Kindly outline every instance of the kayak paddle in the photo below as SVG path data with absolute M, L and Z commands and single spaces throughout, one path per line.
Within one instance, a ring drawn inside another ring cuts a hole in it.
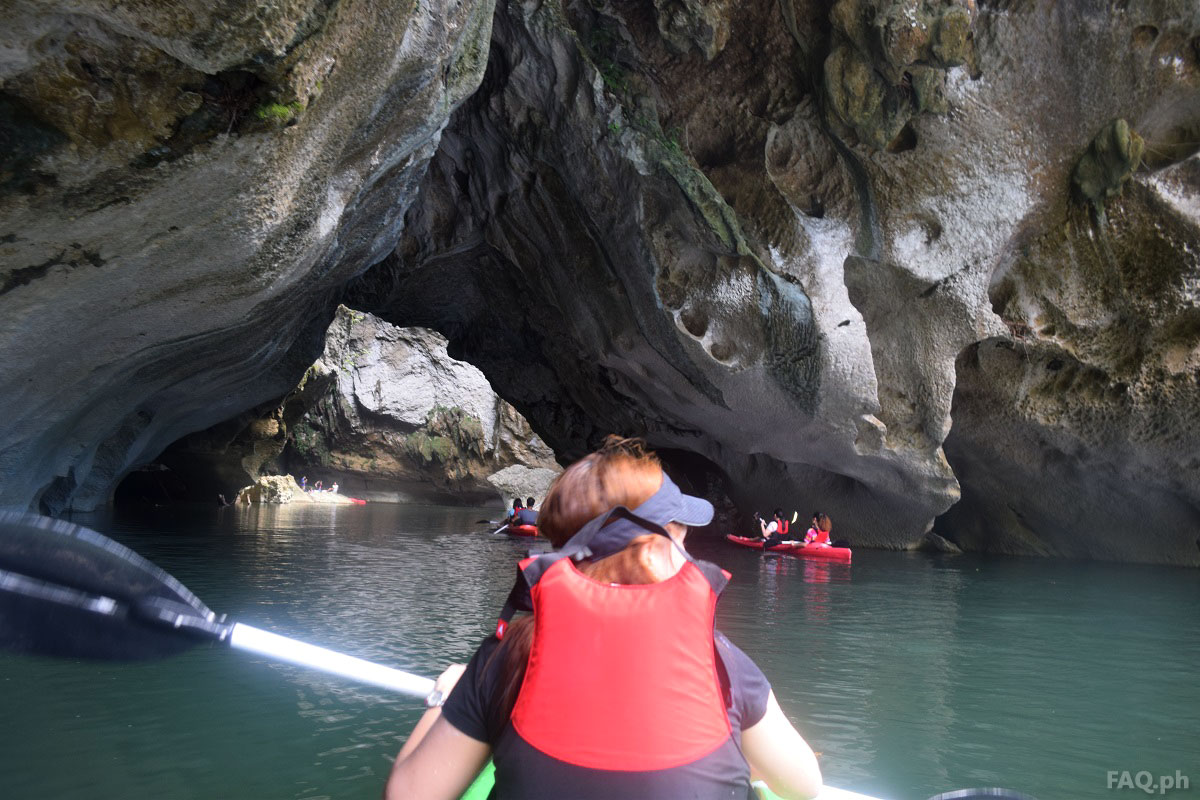
M 491 532 L 491 535 L 496 535 L 501 533 L 509 527 L 508 523 L 507 523 L 496 530 Z
M 154 658 L 175 654 L 202 642 L 219 643 L 281 661 L 301 665 L 421 699 L 431 693 L 434 681 L 232 621 L 215 614 L 175 578 L 123 546 L 94 531 L 64 521 L 0 511 L 0 647 L 15 651 L 56 656 L 129 660 Z

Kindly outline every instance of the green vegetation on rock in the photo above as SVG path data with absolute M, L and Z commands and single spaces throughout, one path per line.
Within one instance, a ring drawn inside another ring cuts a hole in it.
M 483 457 L 486 449 L 482 422 L 459 407 L 448 408 L 438 405 L 429 411 L 423 428 L 406 436 L 404 447 L 410 458 L 426 464 L 436 461 L 442 464 L 448 464 L 452 461 Z
M 1074 170 L 1072 177 L 1072 186 L 1077 197 L 1082 201 L 1090 203 L 1100 219 L 1104 220 L 1104 199 L 1118 194 L 1140 164 L 1145 146 L 1142 137 L 1132 130 L 1125 119 L 1116 119 L 1103 128 L 1090 143 Z
M 257 107 L 253 112 L 255 117 L 260 120 L 284 124 L 291 122 L 299 116 L 306 108 L 304 104 L 298 101 L 286 104 L 276 103 L 268 103 Z
M 325 466 L 330 463 L 330 449 L 323 432 L 314 427 L 305 419 L 294 424 L 291 429 L 292 445 L 307 461 Z

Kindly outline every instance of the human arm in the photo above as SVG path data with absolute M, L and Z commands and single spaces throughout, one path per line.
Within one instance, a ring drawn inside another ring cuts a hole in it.
M 415 798 L 434 800 L 457 800 L 486 764 L 491 754 L 490 746 L 460 731 L 442 717 L 441 706 L 436 706 L 427 710 L 398 754 L 385 786 L 384 800 L 408 800 Z M 463 665 L 452 665 L 435 681 L 435 690 L 448 694 L 464 671 Z
M 751 768 L 752 776 L 764 780 L 774 793 L 787 800 L 803 800 L 816 797 L 821 791 L 822 777 L 813 751 L 783 713 L 772 691 L 768 696 L 766 712 L 758 722 L 742 731 L 742 750 Z
M 460 797 L 487 763 L 491 754 L 490 746 L 459 731 L 440 715 L 440 710 L 431 709 L 422 720 L 432 714 L 437 716 L 426 728 L 427 732 L 406 754 L 403 748 L 393 766 L 384 791 L 384 800 L 455 800 Z

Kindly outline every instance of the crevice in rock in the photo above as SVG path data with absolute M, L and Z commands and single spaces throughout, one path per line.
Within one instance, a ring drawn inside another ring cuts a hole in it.
M 9 272 L 0 286 L 0 296 L 45 278 L 55 267 L 62 266 L 70 270 L 85 266 L 100 268 L 108 262 L 97 253 L 86 249 L 74 242 L 69 248 L 63 250 L 43 263 L 15 269 Z
M 51 125 L 38 118 L 24 101 L 0 90 L 0 194 L 11 192 L 34 195 L 40 187 L 51 186 L 57 181 L 54 177 L 39 171 L 36 166 L 40 157 L 53 151 L 67 142 L 67 137 Z
M 134 159 L 130 166 L 142 169 L 150 169 L 161 163 L 174 161 L 221 134 L 241 134 L 264 124 L 263 109 L 271 108 L 268 102 L 272 90 L 259 76 L 245 70 L 231 70 L 210 76 L 201 76 L 202 80 L 190 87 L 201 99 L 197 109 L 179 120 L 170 136 L 163 142 Z
M 911 121 L 908 121 L 893 140 L 889 142 L 886 148 L 887 152 L 896 154 L 910 151 L 916 148 L 918 144 L 918 137 Z

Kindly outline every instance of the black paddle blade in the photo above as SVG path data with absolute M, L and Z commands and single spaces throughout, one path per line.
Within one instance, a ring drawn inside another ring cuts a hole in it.
M 146 659 L 175 654 L 206 638 L 223 638 L 229 630 L 202 602 L 170 575 L 123 546 L 90 529 L 59 520 L 9 512 L 0 512 L 0 647 L 14 651 L 59 656 L 105 659 Z

